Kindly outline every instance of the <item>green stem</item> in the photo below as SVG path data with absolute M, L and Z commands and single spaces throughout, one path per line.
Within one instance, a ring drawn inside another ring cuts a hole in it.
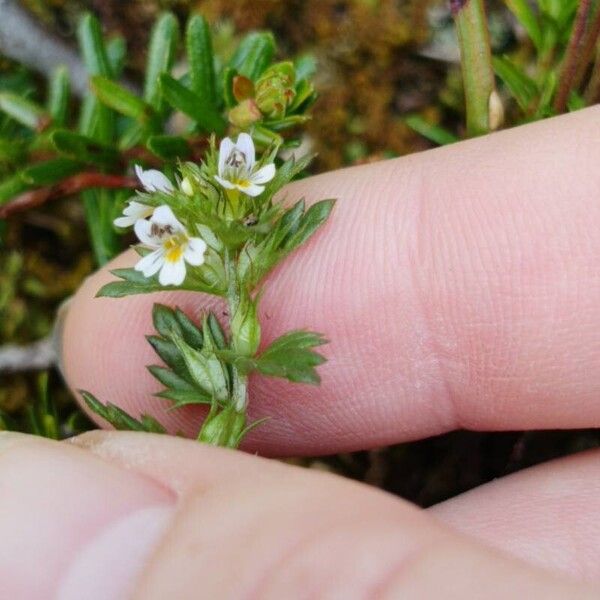
M 490 132 L 490 98 L 495 89 L 495 82 L 492 64 L 489 34 L 483 0 L 450 0 L 450 5 L 455 22 L 460 50 L 466 105 L 467 132 L 470 137 L 484 134 Z
M 225 266 L 228 285 L 227 298 L 230 322 L 233 317 L 237 312 L 240 301 L 237 276 L 235 263 L 231 257 L 229 251 L 226 251 L 225 260 Z M 245 413 L 247 404 L 247 376 L 241 373 L 237 367 L 233 364 L 232 369 L 232 403 L 237 413 Z

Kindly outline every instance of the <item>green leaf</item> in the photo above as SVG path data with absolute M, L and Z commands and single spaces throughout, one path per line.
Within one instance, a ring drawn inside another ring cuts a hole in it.
M 91 78 L 91 87 L 93 92 L 103 104 L 124 115 L 132 118 L 144 123 L 150 121 L 154 114 L 151 106 L 131 92 L 119 84 L 105 77 L 99 76 L 95 76 Z
M 210 312 L 206 320 L 206 324 L 211 335 L 212 341 L 217 349 L 224 349 L 227 344 L 226 336 L 219 322 L 214 313 Z
M 201 129 L 208 133 L 214 132 L 218 135 L 222 135 L 225 131 L 227 125 L 221 114 L 205 100 L 166 73 L 160 76 L 161 88 L 166 99 L 172 106 L 187 115 L 194 120 Z
M 210 31 L 207 23 L 203 16 L 196 14 L 189 19 L 186 32 L 186 42 L 191 88 L 197 95 L 205 99 L 208 104 L 213 107 L 217 107 L 216 80 L 214 66 L 214 57 Z
M 70 81 L 68 71 L 65 66 L 59 66 L 53 73 L 50 79 L 49 86 L 49 93 L 47 105 L 47 110 L 51 117 L 54 124 L 61 126 L 66 123 L 69 105 L 70 91 Z
M 427 121 L 420 115 L 416 114 L 408 115 L 403 119 L 406 125 L 424 137 L 436 144 L 441 145 L 446 145 L 456 142 L 459 138 L 449 131 L 438 125 L 432 124 Z
M 24 182 L 19 173 L 18 173 L 0 182 L 0 205 L 3 205 L 18 195 L 28 190 L 30 186 L 29 186 Z
M 315 232 L 328 218 L 335 204 L 335 200 L 330 199 L 320 201 L 312 205 L 306 212 L 300 221 L 297 231 L 288 237 L 284 242 L 284 247 L 287 251 L 291 251 L 306 242 Z
M 538 19 L 531 7 L 531 6 L 528 0 L 506 0 L 506 4 L 511 11 L 525 30 L 534 44 L 537 50 L 541 50 L 543 42 L 542 33 Z
M 186 139 L 180 136 L 162 135 L 154 135 L 149 137 L 146 143 L 148 149 L 157 156 L 167 161 L 172 161 L 178 158 L 183 159 L 188 158 L 191 153 L 191 149 Z
M 182 311 L 178 308 L 175 309 L 175 318 L 181 329 L 182 335 L 185 341 L 191 346 L 198 349 L 202 348 L 204 343 L 204 337 L 201 329 L 195 325 L 191 319 Z M 209 322 L 210 320 L 210 314 L 209 316 Z
M 170 72 L 174 61 L 179 41 L 179 26 L 176 18 L 171 12 L 165 12 L 159 18 L 154 25 L 151 36 L 146 67 L 146 76 L 144 88 L 144 99 L 157 110 L 161 108 L 161 98 L 159 82 L 159 75 Z
M 185 379 L 181 377 L 172 370 L 164 367 L 156 366 L 152 365 L 147 367 L 150 373 L 161 383 L 168 389 L 183 391 L 195 392 L 198 396 L 198 392 L 194 386 Z
M 170 389 L 166 389 L 156 394 L 157 397 L 167 399 L 173 402 L 173 406 L 169 410 L 175 409 L 184 406 L 195 404 L 212 404 L 212 399 L 207 396 L 200 393 L 195 388 L 193 391 Z
M 84 62 L 89 73 L 93 76 L 100 75 L 104 77 L 110 77 L 114 76 L 107 54 L 100 23 L 96 17 L 90 13 L 86 13 L 81 20 L 77 31 L 80 48 Z
M 226 67 L 223 69 L 222 76 L 223 95 L 225 102 L 225 104 L 228 109 L 235 107 L 237 105 L 237 101 L 233 93 L 233 83 L 234 77 L 238 74 L 236 69 L 230 67 Z
M 83 390 L 79 390 L 86 404 L 91 411 L 98 415 L 112 425 L 116 430 L 127 430 L 152 433 L 166 433 L 166 429 L 155 419 L 149 415 L 145 414 L 141 416 L 139 421 L 117 406 L 111 403 L 103 404 L 91 394 Z
M 0 163 L 14 163 L 20 161 L 26 156 L 27 144 L 13 139 L 4 138 L 0 138 Z
M 106 52 L 110 68 L 115 78 L 119 78 L 124 70 L 127 51 L 126 42 L 122 36 L 115 36 L 106 43 Z
M 36 186 L 52 185 L 80 171 L 84 165 L 81 162 L 65 158 L 56 158 L 41 162 L 28 167 L 21 171 L 21 177 L 26 184 Z
M 229 395 L 229 382 L 227 370 L 225 366 L 208 345 L 209 336 L 205 335 L 205 345 L 203 351 L 198 351 L 187 344 L 182 337 L 176 336 L 172 336 L 173 341 L 179 350 L 186 364 L 189 373 L 193 381 L 197 385 L 209 396 L 213 397 L 219 401 L 225 401 Z M 202 328 L 205 333 L 207 333 L 207 328 Z
M 79 134 L 66 130 L 57 130 L 52 134 L 50 138 L 57 151 L 66 156 L 79 162 L 84 162 L 93 164 L 114 165 L 119 159 L 119 155 L 111 146 L 98 142 L 87 136 Z
M 115 256 L 121 248 L 119 240 L 113 227 L 113 221 L 116 216 L 115 212 L 117 192 L 103 189 L 91 189 L 82 192 L 86 220 L 90 234 L 96 262 L 101 266 L 105 264 Z
M 270 32 L 254 32 L 247 35 L 241 42 L 231 60 L 229 66 L 235 69 L 241 74 L 254 81 L 258 78 L 272 61 L 276 49 L 274 37 Z
M 180 352 L 172 341 L 159 336 L 151 336 L 146 337 L 147 340 L 164 363 L 175 373 L 181 378 L 189 383 L 193 383 L 190 377 Z
M 532 104 L 538 96 L 538 89 L 536 83 L 508 58 L 495 56 L 493 59 L 493 64 L 495 72 L 506 85 L 523 111 L 530 109 Z
M 33 130 L 38 130 L 44 127 L 50 121 L 50 117 L 42 107 L 32 101 L 10 92 L 0 92 L 0 110 L 18 122 Z
M 256 369 L 263 374 L 271 376 L 284 378 L 294 382 L 316 384 L 320 383 L 320 378 L 315 368 L 324 363 L 327 359 L 311 349 L 328 342 L 320 334 L 300 330 L 287 333 L 274 341 L 259 357 L 256 361 Z

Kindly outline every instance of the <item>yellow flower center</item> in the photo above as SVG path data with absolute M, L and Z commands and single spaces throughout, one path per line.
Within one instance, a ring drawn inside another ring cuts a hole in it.
M 187 241 L 187 237 L 183 235 L 179 234 L 180 235 L 173 236 L 164 241 L 163 246 L 165 250 L 165 259 L 169 262 L 175 263 L 178 262 L 183 254 L 185 245 Z

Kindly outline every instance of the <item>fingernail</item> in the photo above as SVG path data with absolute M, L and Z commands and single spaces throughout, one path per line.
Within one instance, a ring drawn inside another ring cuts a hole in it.
M 23 435 L 1 434 L 0 442 L 0 598 L 18 598 L 22 600 L 37 600 L 43 598 L 101 600 L 123 600 L 129 597 L 146 562 L 165 530 L 174 511 L 175 497 L 171 491 L 149 478 L 113 465 L 80 448 Z
M 64 378 L 63 361 L 63 338 L 64 328 L 72 297 L 69 297 L 62 302 L 58 308 L 52 333 L 52 345 L 56 359 L 56 367 Z

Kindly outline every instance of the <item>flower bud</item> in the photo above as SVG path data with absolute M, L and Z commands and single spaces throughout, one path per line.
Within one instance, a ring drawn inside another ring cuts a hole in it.
M 232 407 L 228 407 L 213 415 L 209 414 L 204 422 L 198 438 L 201 442 L 216 446 L 236 448 L 246 424 L 246 417 L 245 413 L 235 411 Z
M 261 330 L 256 311 L 256 303 L 249 299 L 242 299 L 231 321 L 231 330 L 233 346 L 234 350 L 239 354 L 245 356 L 253 356 L 257 352 L 260 342 L 261 334 Z
M 255 96 L 256 104 L 263 114 L 271 118 L 280 118 L 284 116 L 287 108 L 295 96 L 294 86 L 295 80 L 295 70 L 292 62 L 282 62 L 274 65 L 267 69 L 257 81 L 255 86 L 256 94 Z
M 230 110 L 228 117 L 231 124 L 243 130 L 248 129 L 253 124 L 262 118 L 262 114 L 258 107 L 253 99 L 247 99 L 242 102 Z

